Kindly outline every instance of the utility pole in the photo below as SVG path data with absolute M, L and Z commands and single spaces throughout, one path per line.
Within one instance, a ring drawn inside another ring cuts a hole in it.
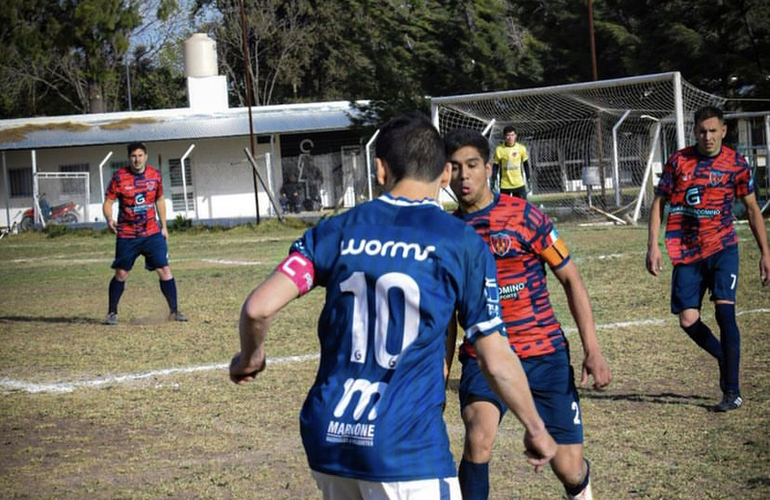
M 598 160 L 601 188 L 601 196 L 602 202 L 606 207 L 606 199 L 605 176 L 603 156 L 603 145 L 601 115 L 597 109 L 596 128 L 598 151 Z M 593 12 L 593 0 L 587 0 L 591 57 L 592 69 L 592 77 L 593 81 L 598 81 L 598 71 L 596 53 Z
M 256 155 L 256 147 L 253 127 L 252 100 L 251 68 L 246 26 L 246 19 L 244 5 L 244 0 L 240 0 L 240 11 L 242 34 L 242 48 L 244 60 L 246 93 L 246 98 L 248 111 L 249 121 L 250 151 L 253 157 Z M 256 225 L 260 223 L 258 192 L 258 186 L 257 173 L 253 170 L 253 181 L 255 197 L 256 215 Z

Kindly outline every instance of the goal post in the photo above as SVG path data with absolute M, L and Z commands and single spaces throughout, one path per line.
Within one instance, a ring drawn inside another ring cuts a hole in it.
M 492 149 L 504 140 L 502 130 L 509 125 L 516 127 L 518 139 L 528 150 L 532 171 L 530 201 L 541 207 L 551 216 L 560 218 L 630 220 L 638 199 L 645 201 L 644 208 L 649 209 L 649 188 L 667 156 L 692 141 L 692 113 L 704 105 L 723 105 L 726 100 L 702 91 L 685 81 L 678 72 L 673 72 L 556 86 L 431 98 L 431 116 L 436 127 L 443 133 L 455 128 L 488 129 Z M 587 185 L 584 181 L 589 180 L 597 184 Z
M 35 218 L 34 223 L 45 227 L 47 223 L 52 222 L 60 224 L 71 224 L 89 221 L 90 187 L 90 172 L 35 172 L 33 179 L 33 201 L 35 212 Z M 48 214 L 43 215 L 43 208 L 45 204 L 51 210 L 50 219 Z M 66 206 L 72 202 L 75 206 L 58 209 L 56 208 Z

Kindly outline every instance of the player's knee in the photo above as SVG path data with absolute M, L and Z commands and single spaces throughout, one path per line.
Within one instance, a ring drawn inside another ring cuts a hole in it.
M 466 434 L 464 457 L 474 463 L 484 463 L 490 461 L 492 446 L 494 439 L 494 434 L 490 434 L 482 431 L 471 431 Z
M 582 457 L 578 460 L 571 460 L 567 462 L 561 461 L 562 462 L 553 461 L 551 462 L 553 471 L 563 485 L 570 487 L 574 487 L 583 483 L 587 472 L 585 462 Z
M 682 329 L 686 329 L 693 325 L 701 318 L 697 310 L 688 310 L 682 311 L 679 315 L 679 324 Z
M 164 267 L 156 269 L 157 273 L 162 281 L 167 281 L 171 279 L 172 279 L 172 274 L 169 266 L 164 266 Z

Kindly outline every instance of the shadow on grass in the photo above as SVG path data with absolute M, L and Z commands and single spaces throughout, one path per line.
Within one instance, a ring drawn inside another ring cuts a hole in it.
M 0 322 L 35 322 L 63 324 L 102 324 L 102 320 L 98 318 L 88 317 L 53 317 L 31 316 L 0 316 Z
M 688 405 L 705 409 L 711 411 L 713 410 L 714 400 L 708 397 L 696 395 L 687 395 L 668 392 L 663 392 L 652 394 L 633 393 L 631 394 L 617 394 L 589 389 L 579 388 L 579 395 L 581 399 L 600 401 L 622 401 L 668 405 Z M 459 389 L 460 380 L 456 378 L 450 378 L 447 385 L 448 392 L 458 393 Z
M 52 317 L 30 316 L 0 316 L 0 322 L 36 322 L 60 324 L 93 324 L 106 326 L 101 318 L 87 317 Z M 122 324 L 131 325 L 139 325 L 160 324 L 170 322 L 169 318 L 165 315 L 156 317 L 136 317 L 121 321 Z
M 580 390 L 580 399 L 603 401 L 623 401 L 672 405 L 689 405 L 706 409 L 711 410 L 714 405 L 713 399 L 708 397 L 696 395 L 686 395 L 669 392 L 663 392 L 655 394 L 643 394 L 639 393 L 627 394 L 616 394 L 594 391 L 590 391 Z

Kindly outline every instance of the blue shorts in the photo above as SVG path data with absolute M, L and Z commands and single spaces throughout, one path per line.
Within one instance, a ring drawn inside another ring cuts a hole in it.
M 553 437 L 557 444 L 583 444 L 583 428 L 578 395 L 574 379 L 574 371 L 570 363 L 569 350 L 563 349 L 551 354 L 521 359 L 522 366 L 527 376 L 534 401 L 539 414 L 543 420 L 548 431 Z M 461 409 L 474 400 L 484 400 L 495 404 L 501 412 L 501 420 L 507 408 L 501 399 L 492 391 L 478 365 L 476 359 L 468 356 L 461 356 L 460 360 L 463 365 L 459 391 Z
M 166 241 L 161 232 L 150 236 L 130 238 L 117 238 L 116 245 L 115 259 L 111 266 L 113 269 L 117 268 L 130 271 L 132 268 L 136 259 L 142 254 L 145 258 L 145 269 L 149 270 L 153 270 L 164 267 L 168 265 L 168 251 Z
M 677 314 L 685 309 L 700 309 L 702 305 L 702 300 L 707 289 L 711 291 L 710 301 L 723 300 L 735 303 L 738 280 L 739 260 L 738 245 L 732 245 L 702 260 L 687 264 L 678 264 L 673 267 L 671 290 L 671 312 Z

